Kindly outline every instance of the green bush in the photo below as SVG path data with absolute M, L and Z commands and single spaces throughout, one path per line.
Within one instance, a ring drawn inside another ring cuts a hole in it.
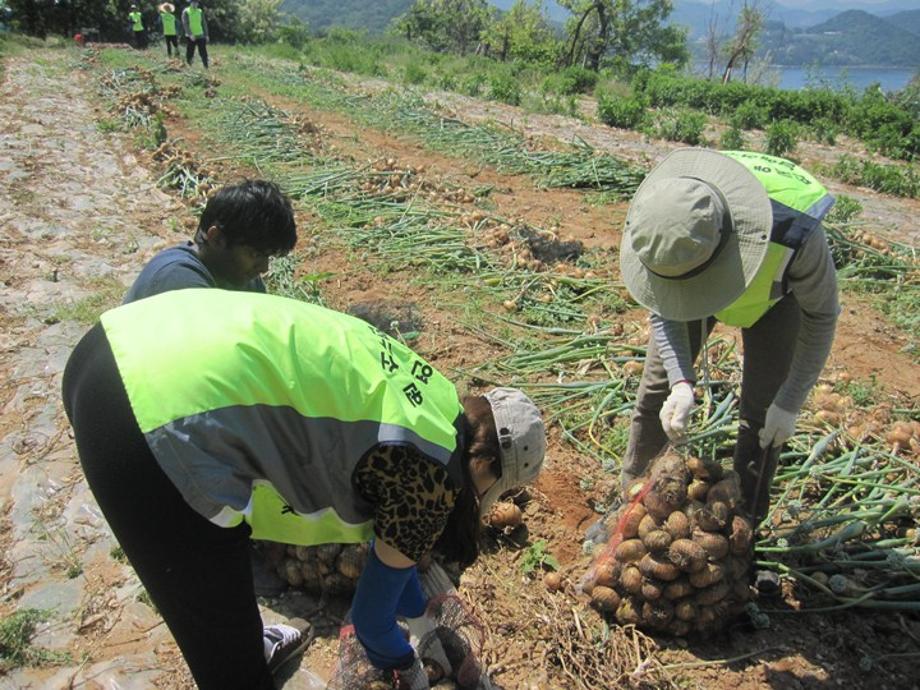
M 481 95 L 487 78 L 481 73 L 471 73 L 463 77 L 458 84 L 458 88 L 460 92 L 468 96 L 477 97 Z
M 566 68 L 557 74 L 560 81 L 560 88 L 559 93 L 567 95 L 590 92 L 595 86 L 597 82 L 598 76 L 597 72 L 578 66 L 571 66 Z
M 795 122 L 788 120 L 776 121 L 769 125 L 766 131 L 767 136 L 765 152 L 773 156 L 785 157 L 795 150 L 797 140 L 798 128 Z
M 765 127 L 768 123 L 770 118 L 767 108 L 753 101 L 749 101 L 742 104 L 736 109 L 731 118 L 731 122 L 739 128 L 746 130 Z
M 290 18 L 286 23 L 279 26 L 278 31 L 279 40 L 297 50 L 302 50 L 309 40 L 310 36 L 308 25 L 297 18 Z
M 456 91 L 460 90 L 460 82 L 457 77 L 457 75 L 451 72 L 443 72 L 436 75 L 434 85 L 438 88 L 447 91 Z
M 896 94 L 894 102 L 900 108 L 909 113 L 915 122 L 920 122 L 920 71 L 918 71 L 906 87 Z
M 489 81 L 490 90 L 488 98 L 512 105 L 519 105 L 521 101 L 521 90 L 519 80 L 510 73 L 506 72 L 496 72 L 490 76 Z
M 408 84 L 417 85 L 422 84 L 427 79 L 428 73 L 423 67 L 416 62 L 413 61 L 406 64 L 403 69 L 403 81 Z
M 720 148 L 723 150 L 742 150 L 746 148 L 746 143 L 743 132 L 740 128 L 732 124 L 729 128 L 724 131 L 720 139 Z
M 665 110 L 660 113 L 653 133 L 657 136 L 668 140 L 681 142 L 696 146 L 703 142 L 703 133 L 706 123 L 706 117 L 704 113 L 687 109 L 676 109 L 672 110 Z
M 635 129 L 641 126 L 646 120 L 646 112 L 644 104 L 636 98 L 625 98 L 601 94 L 597 100 L 598 117 L 604 123 L 610 126 L 628 129 Z
M 838 133 L 838 127 L 834 122 L 826 118 L 818 118 L 811 124 L 811 130 L 815 140 L 821 143 L 833 146 L 836 142 L 836 138 Z

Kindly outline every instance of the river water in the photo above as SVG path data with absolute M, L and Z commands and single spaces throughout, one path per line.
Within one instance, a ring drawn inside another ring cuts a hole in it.
M 831 66 L 823 67 L 770 65 L 753 71 L 748 75 L 752 81 L 767 86 L 777 86 L 782 89 L 797 90 L 810 87 L 840 90 L 848 86 L 859 93 L 872 84 L 879 83 L 884 91 L 895 91 L 904 88 L 910 81 L 920 68 L 890 67 L 843 67 Z M 697 62 L 693 70 L 698 76 L 706 75 L 706 66 Z M 741 71 L 735 73 L 734 79 L 743 80 Z
M 920 68 L 872 67 L 823 67 L 819 68 L 796 66 L 774 66 L 779 76 L 778 86 L 783 89 L 796 90 L 811 86 L 826 86 L 838 90 L 848 84 L 859 92 L 874 83 L 879 83 L 884 91 L 900 90 L 907 85 Z

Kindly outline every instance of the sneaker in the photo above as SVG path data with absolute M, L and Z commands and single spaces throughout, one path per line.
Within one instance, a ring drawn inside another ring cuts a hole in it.
M 308 622 L 298 619 L 291 620 L 296 626 L 281 624 L 270 625 L 263 628 L 263 640 L 265 656 L 269 669 L 273 673 L 293 658 L 303 652 L 314 638 L 314 632 L 312 627 Z

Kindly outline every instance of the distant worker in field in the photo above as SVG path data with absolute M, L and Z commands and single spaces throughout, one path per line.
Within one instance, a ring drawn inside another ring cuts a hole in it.
M 133 46 L 137 49 L 142 49 L 146 48 L 147 44 L 146 34 L 143 22 L 143 17 L 136 4 L 131 4 L 131 10 L 128 15 L 132 32 Z
M 179 54 L 175 9 L 172 3 L 166 2 L 159 5 L 158 8 L 164 39 L 166 43 L 168 57 L 172 57 L 174 49 L 177 57 Z
M 144 267 L 125 297 L 125 303 L 168 291 L 194 287 L 213 287 L 254 292 L 266 292 L 260 276 L 267 271 L 270 257 L 287 255 L 296 244 L 296 225 L 290 201 L 274 183 L 262 180 L 250 180 L 221 188 L 209 198 L 200 219 L 193 241 L 161 251 Z
M 190 66 L 194 56 L 196 45 L 203 65 L 207 70 L 209 65 L 207 52 L 208 32 L 206 18 L 198 0 L 191 0 L 190 5 L 183 10 L 182 15 L 183 30 L 186 37 L 186 56 L 187 62 Z
M 683 149 L 672 152 L 646 177 L 629 206 L 621 247 L 621 268 L 625 284 L 636 301 L 651 310 L 651 333 L 622 471 L 623 485 L 644 473 L 648 465 L 667 443 L 685 441 L 694 404 L 694 362 L 716 321 L 741 328 L 744 352 L 738 437 L 734 451 L 734 468 L 741 477 L 743 498 L 754 524 L 763 520 L 769 509 L 769 492 L 783 443 L 794 434 L 797 416 L 828 359 L 840 310 L 834 265 L 821 221 L 835 201 L 809 172 L 787 160 L 755 152 Z

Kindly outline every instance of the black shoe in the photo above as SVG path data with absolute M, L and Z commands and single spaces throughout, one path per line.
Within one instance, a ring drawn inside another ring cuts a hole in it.
M 283 624 L 270 625 L 263 628 L 263 638 L 265 642 L 266 659 L 270 672 L 274 673 L 297 655 L 301 654 L 312 641 L 315 636 L 312 626 L 308 622 L 301 619 L 291 619 L 291 625 Z

